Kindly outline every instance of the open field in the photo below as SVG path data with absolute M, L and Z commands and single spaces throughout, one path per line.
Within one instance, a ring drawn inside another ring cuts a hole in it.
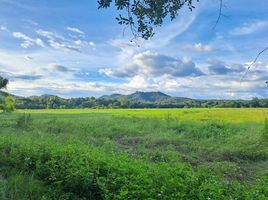
M 268 109 L 152 109 L 130 110 L 125 109 L 112 110 L 106 109 L 100 110 L 76 109 L 74 110 L 20 110 L 15 113 L 0 115 L 0 199 L 7 199 L 242 199 L 268 199 L 268 124 L 265 120 Z
M 40 114 L 43 118 L 44 114 L 48 114 L 45 116 L 50 116 L 51 113 L 53 117 L 57 117 L 59 113 L 60 118 L 69 117 L 75 117 L 69 114 L 74 114 L 79 115 L 79 117 L 87 116 L 87 114 L 101 114 L 117 116 L 121 116 L 153 118 L 159 118 L 163 119 L 170 118 L 179 121 L 216 121 L 237 123 L 248 122 L 263 122 L 266 117 L 268 117 L 268 109 L 264 108 L 227 108 L 197 108 L 193 109 L 98 109 L 60 109 L 52 110 L 54 109 L 38 110 L 20 110 L 16 112 L 21 113 Z

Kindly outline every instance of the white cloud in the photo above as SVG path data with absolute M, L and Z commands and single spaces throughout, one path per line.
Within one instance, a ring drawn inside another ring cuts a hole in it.
M 55 39 L 53 38 L 58 37 L 55 33 L 48 31 L 40 29 L 39 29 L 35 31 L 37 34 L 48 39 Z
M 33 60 L 33 57 L 27 55 L 26 54 L 25 59 L 29 61 Z
M 158 32 L 151 41 L 144 42 L 144 46 L 148 48 L 159 48 L 163 47 L 167 45 L 174 39 L 185 32 L 186 31 L 187 31 L 195 20 L 196 19 L 197 11 L 193 11 L 195 12 L 189 14 L 185 14 L 180 17 L 177 18 L 176 21 L 173 22 L 169 25 L 165 27 L 162 27 L 161 31 Z
M 45 46 L 43 41 L 39 38 L 34 39 L 28 36 L 23 33 L 19 32 L 13 32 L 12 34 L 15 38 L 23 40 L 22 44 L 21 42 L 21 46 L 22 48 L 26 48 L 26 49 L 32 46 L 36 45 L 42 47 L 44 47 Z
M 75 40 L 73 43 L 78 46 L 82 47 L 86 47 L 89 46 L 94 47 L 95 45 L 96 44 L 92 41 L 88 41 L 90 42 L 82 40 L 78 39 L 80 40 Z
M 132 77 L 139 75 L 142 75 L 148 77 L 152 77 L 171 76 L 176 77 L 195 76 L 199 76 L 203 74 L 195 65 L 192 61 L 188 60 L 182 60 L 152 52 L 148 51 L 140 53 L 134 55 L 131 62 L 127 65 L 118 69 L 114 69 L 108 68 L 102 70 L 102 72 L 108 76 L 121 78 Z
M 130 79 L 129 83 L 123 84 L 123 87 L 128 89 L 129 90 L 143 90 L 150 89 L 148 90 L 152 89 L 152 84 L 149 84 L 147 80 L 142 76 L 138 75 L 134 76 L 134 77 Z
M 95 46 L 95 43 L 92 41 L 90 41 L 89 44 L 91 46 Z
M 241 26 L 234 29 L 230 31 L 230 34 L 236 36 L 243 35 L 247 35 L 255 33 L 263 30 L 267 28 L 268 26 L 268 22 L 266 21 L 254 21 L 256 22 L 249 23 L 245 23 Z
M 79 52 L 82 53 L 82 50 L 87 50 L 88 47 L 94 47 L 95 45 L 96 44 L 92 41 L 88 41 L 84 40 L 65 37 L 56 33 L 48 31 L 41 29 L 39 29 L 35 32 L 39 35 L 45 38 L 46 38 L 47 41 L 46 41 L 49 45 L 51 47 L 58 50 L 71 51 Z
M 201 43 L 197 43 L 192 45 L 190 44 L 185 46 L 185 50 L 186 49 L 193 51 L 200 52 L 200 53 L 209 52 L 213 51 L 213 49 L 211 45 L 205 45 Z
M 45 45 L 43 41 L 39 38 L 35 39 L 36 46 L 37 45 L 43 47 L 45 47 Z
M 0 26 L 0 30 L 2 31 L 6 31 L 8 29 L 4 26 Z
M 81 34 L 86 34 L 84 32 L 79 29 L 75 27 L 66 27 L 65 29 L 69 31 Z
M 48 40 L 49 45 L 54 48 L 57 49 L 62 50 L 69 51 L 82 52 L 79 50 L 80 49 L 73 46 L 66 44 L 61 43 L 56 41 L 52 39 L 50 40 Z

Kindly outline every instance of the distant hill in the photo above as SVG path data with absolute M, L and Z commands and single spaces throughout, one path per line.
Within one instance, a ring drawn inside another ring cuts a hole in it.
M 137 92 L 127 95 L 116 94 L 108 95 L 101 96 L 99 99 L 112 100 L 118 100 L 123 98 L 128 100 L 131 102 L 145 102 L 149 103 L 162 102 L 176 102 L 187 101 L 191 100 L 191 99 L 183 97 L 172 97 L 168 95 L 161 92 L 143 92 L 137 91 Z
M 0 98 L 2 98 L 8 96 L 8 93 L 1 91 L 0 92 Z
M 12 96 L 12 97 L 17 99 L 21 98 L 21 97 L 8 93 L 9 92 L 0 91 L 0 98 L 2 98 L 8 96 Z
M 16 109 L 55 109 L 62 108 L 60 109 L 79 108 L 210 108 L 214 107 L 219 108 L 246 108 L 253 107 L 268 108 L 268 99 L 262 99 L 254 98 L 251 100 L 203 100 L 193 99 L 182 97 L 173 97 L 168 95 L 161 92 L 136 92 L 132 94 L 126 95 L 119 94 L 105 95 L 98 98 L 92 97 L 70 98 L 63 98 L 58 96 L 45 94 L 45 95 L 38 96 L 22 97 L 13 95 L 3 91 L 0 91 L 0 100 L 6 96 L 10 96 L 15 97 L 16 101 L 15 105 Z M 121 99 L 126 99 L 129 101 L 121 101 Z

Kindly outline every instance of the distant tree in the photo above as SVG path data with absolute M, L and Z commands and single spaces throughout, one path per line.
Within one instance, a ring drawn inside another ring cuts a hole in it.
M 257 97 L 253 97 L 255 98 L 252 98 L 251 104 L 253 108 L 254 107 L 255 108 L 260 106 L 260 102 L 258 98 Z
M 129 103 L 128 99 L 124 98 L 120 98 L 119 101 L 121 109 L 122 108 L 129 108 L 130 106 L 130 101 Z
M 6 88 L 9 81 L 7 81 L 9 80 L 0 76 L 0 90 L 3 89 L 5 89 Z

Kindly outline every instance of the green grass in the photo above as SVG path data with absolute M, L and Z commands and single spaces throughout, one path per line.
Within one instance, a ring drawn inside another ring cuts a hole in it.
M 40 194 L 38 198 L 55 199 L 216 199 L 268 199 L 268 158 L 267 121 L 265 122 L 267 109 L 175 109 L 101 110 L 78 109 L 74 110 L 20 110 L 10 115 L 0 114 L 0 167 L 9 169 L 13 173 L 7 173 L 2 185 L 12 185 L 12 180 L 20 177 L 20 181 L 36 182 L 37 188 L 31 190 L 32 185 L 22 184 L 17 186 L 3 192 L 7 196 L 16 193 L 14 199 L 29 199 L 29 195 Z M 27 191 L 17 195 L 17 190 Z
M 101 114 L 117 116 L 130 116 L 150 118 L 159 118 L 163 119 L 170 118 L 170 119 L 188 121 L 186 120 L 195 121 L 205 121 L 216 120 L 226 122 L 236 123 L 249 122 L 263 122 L 266 117 L 268 117 L 268 109 L 260 108 L 224 108 L 198 108 L 194 109 L 98 109 L 58 109 L 54 110 L 50 109 L 38 110 L 18 110 L 17 113 L 29 113 L 48 116 L 49 114 L 58 115 L 66 117 L 73 117 L 73 115 L 79 115 L 79 117 L 88 116 L 88 114 L 100 115 Z

